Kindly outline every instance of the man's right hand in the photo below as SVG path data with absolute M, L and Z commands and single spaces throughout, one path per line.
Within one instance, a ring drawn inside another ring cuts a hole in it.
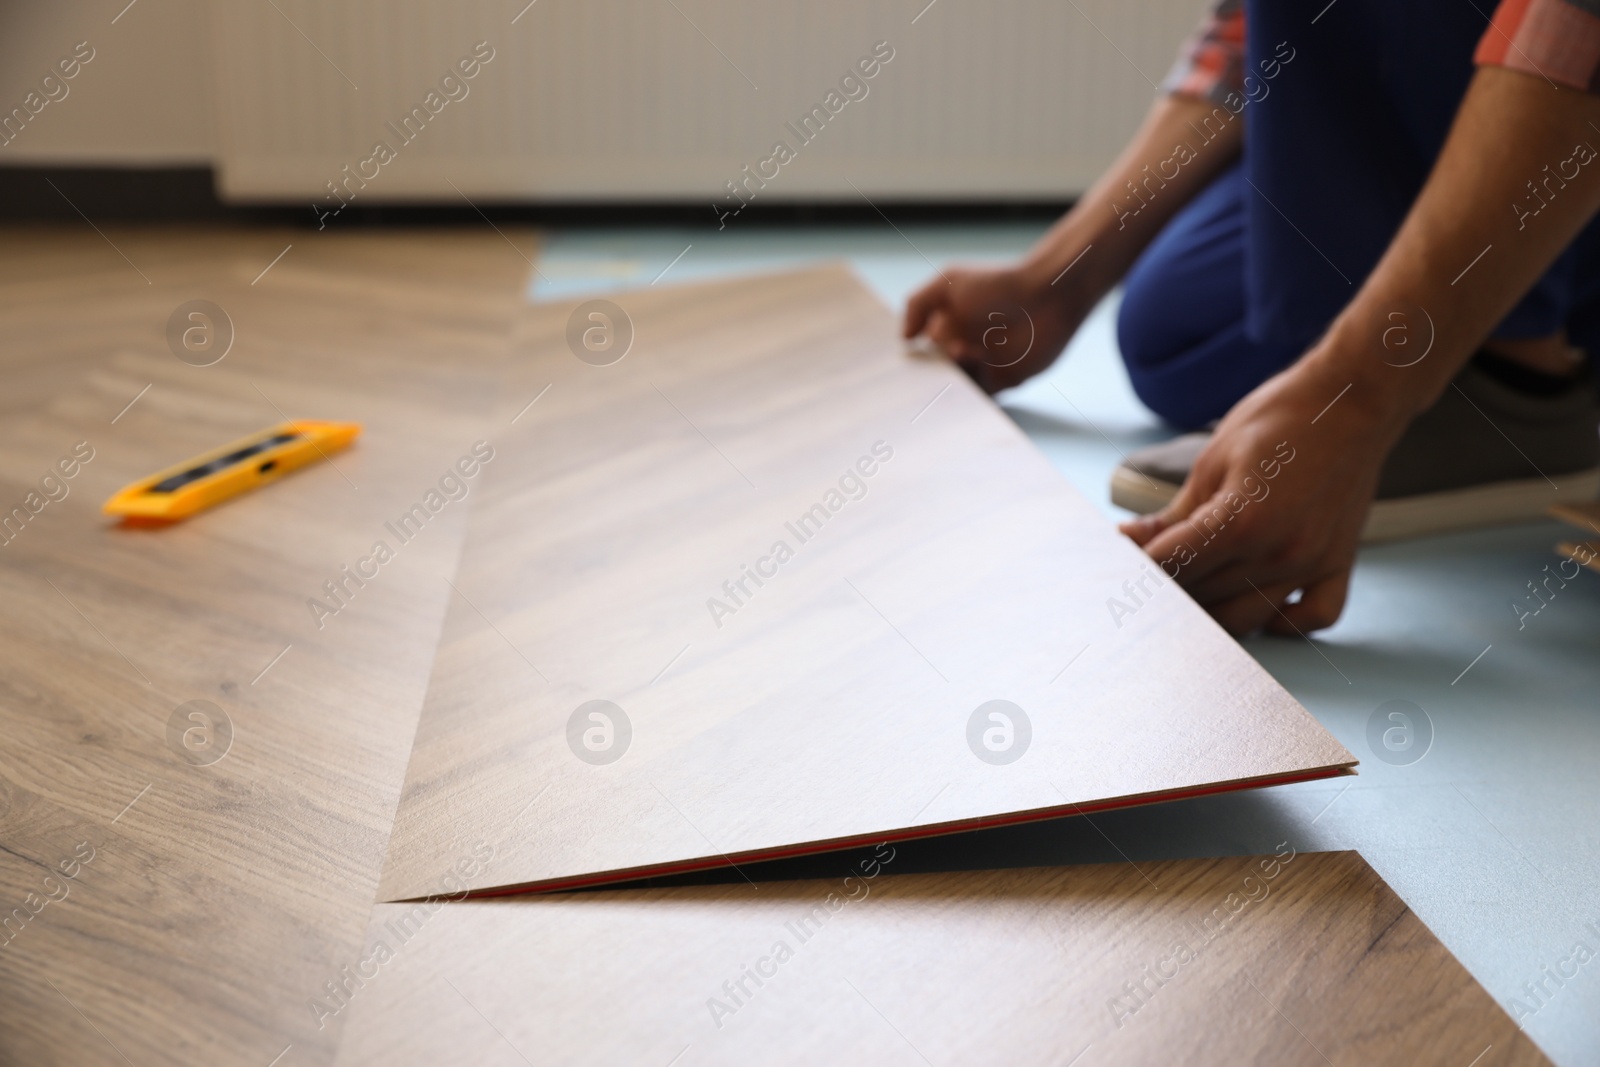
M 989 394 L 1016 385 L 1053 364 L 1094 303 L 1078 300 L 1068 286 L 1052 287 L 1050 280 L 1036 277 L 1026 265 L 999 268 L 948 268 L 915 293 L 907 303 L 902 333 L 908 340 L 923 334 Z

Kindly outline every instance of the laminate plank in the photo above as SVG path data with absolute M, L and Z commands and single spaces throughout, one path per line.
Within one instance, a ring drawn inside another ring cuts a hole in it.
M 361 945 L 470 500 L 451 502 L 403 547 L 383 527 L 426 493 L 477 438 L 494 438 L 489 419 L 527 266 L 494 232 L 380 235 L 107 229 L 107 239 L 84 229 L 19 231 L 0 243 L 0 320 L 11 343 L 0 357 L 8 381 L 26 386 L 0 406 L 0 505 L 19 504 L 79 441 L 94 454 L 0 549 L 0 914 L 12 919 L 0 939 L 0 1063 L 85 1065 L 171 1062 L 291 1067 L 332 1061 L 339 1026 L 316 1026 L 304 1003 Z M 124 483 L 286 416 L 360 420 L 366 431 L 351 449 L 169 529 L 125 529 L 98 513 L 101 502 Z M 215 366 L 193 367 L 167 350 L 166 323 L 173 308 L 196 297 L 219 303 L 236 325 L 234 348 Z M 398 554 L 319 627 L 306 602 L 385 537 Z M 205 743 L 206 726 L 174 713 L 194 699 L 212 702 L 231 722 L 231 747 L 215 763 L 182 742 Z
M 358 969 L 316 1009 L 347 1020 L 339 1064 L 554 1063 L 698 1065 L 762 1063 L 1006 1064 L 1147 1065 L 1152 1063 L 1310 1065 L 1429 1063 L 1479 1067 L 1548 1063 L 1539 1050 L 1355 852 L 1298 854 L 1285 842 L 1273 856 L 897 876 L 892 844 L 833 880 L 554 894 L 377 907 Z M 501 857 L 488 842 L 479 847 L 491 870 Z
M 500 455 L 478 495 L 397 818 L 381 891 L 388 901 L 436 893 L 439 863 L 478 839 L 497 841 L 501 859 L 467 879 L 472 889 L 558 888 L 899 836 L 937 833 L 1229 788 L 1346 773 L 1354 758 L 1177 587 L 1062 480 L 1008 418 L 947 363 L 907 358 L 890 315 L 844 268 L 827 267 L 720 283 L 618 294 L 608 315 L 631 322 L 633 346 L 621 360 L 578 359 L 580 331 L 607 327 L 574 301 L 528 309 L 501 405 Z M 1012 703 L 1010 749 L 1002 722 L 977 709 L 997 699 Z M 987 761 L 987 736 L 1012 762 Z

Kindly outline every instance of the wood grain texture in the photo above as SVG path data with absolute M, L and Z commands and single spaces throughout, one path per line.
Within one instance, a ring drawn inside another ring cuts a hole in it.
M 500 859 L 467 879 L 472 888 L 561 885 L 912 832 L 933 834 L 999 820 L 1064 814 L 1217 786 L 1340 773 L 1354 758 L 1142 554 L 1066 484 L 1009 419 L 948 364 L 907 358 L 890 315 L 844 268 L 828 268 L 614 297 L 635 332 L 630 352 L 608 367 L 575 359 L 567 333 L 576 302 L 529 309 L 500 415 L 517 418 L 478 496 L 401 803 L 381 890 L 388 901 L 439 893 L 440 862 L 490 841 Z M 1013 701 L 1032 723 L 1031 743 L 1018 761 L 992 766 L 969 749 L 969 718 L 990 700 Z M 569 741 L 569 719 L 594 699 L 620 705 L 633 731 L 620 760 L 592 766 Z
M 1116 1065 L 1181 1064 L 1346 1065 L 1419 1063 L 1487 1067 L 1548 1062 L 1511 1020 L 1356 853 L 1295 853 L 1285 844 L 1275 856 L 896 876 L 891 846 L 875 853 L 884 859 L 831 880 L 527 896 L 477 901 L 379 905 L 368 934 L 366 977 L 325 1008 L 347 1020 L 339 1064 L 536 1063 L 639 1064 L 1037 1064 Z
M 9 232 L 0 244 L 0 321 L 4 321 L 6 393 L 0 424 L 0 508 L 19 503 L 78 441 L 88 441 L 95 455 L 0 551 L 0 913 L 12 919 L 0 941 L 0 1062 L 48 1065 L 191 1063 L 291 1067 L 331 1061 L 339 1028 L 314 1024 L 304 1002 L 359 950 L 459 545 L 466 503 L 452 503 L 319 630 L 305 602 L 385 535 L 383 524 L 420 498 L 476 437 L 494 437 L 487 419 L 528 265 L 496 233 L 387 235 L 108 229 L 105 239 L 87 228 Z M 282 419 L 285 415 L 360 420 L 367 429 L 354 448 L 167 530 L 122 529 L 98 512 L 102 501 L 125 482 Z M 169 352 L 164 327 L 174 307 L 196 297 L 221 304 L 236 326 L 234 349 L 216 366 L 192 367 Z M 213 702 L 232 720 L 232 746 L 219 762 L 194 766 L 167 733 L 174 710 L 195 698 Z

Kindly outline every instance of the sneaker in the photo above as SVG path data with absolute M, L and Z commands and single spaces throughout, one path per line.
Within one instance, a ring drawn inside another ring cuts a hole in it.
M 1544 518 L 1552 506 L 1592 502 L 1600 495 L 1600 405 L 1587 375 L 1553 392 L 1516 389 L 1485 369 L 1482 356 L 1466 367 L 1436 404 L 1414 420 L 1386 460 L 1377 494 L 1362 534 L 1362 541 L 1375 542 Z M 1112 474 L 1112 503 L 1143 515 L 1157 511 L 1171 502 L 1210 438 L 1210 433 L 1191 433 L 1134 453 Z
M 1591 501 L 1583 504 L 1561 504 L 1551 508 L 1551 515 L 1578 527 L 1587 533 L 1591 532 L 1600 533 L 1600 501 Z M 1571 561 L 1600 572 L 1600 540 L 1562 541 L 1556 547 L 1556 552 Z

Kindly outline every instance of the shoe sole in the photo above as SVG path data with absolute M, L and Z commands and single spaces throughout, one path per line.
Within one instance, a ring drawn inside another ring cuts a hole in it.
M 1481 486 L 1374 502 L 1360 540 L 1372 543 L 1544 519 L 1553 505 L 1593 502 L 1600 493 L 1600 467 L 1562 475 L 1559 489 L 1543 478 L 1501 482 Z M 1139 514 L 1150 514 L 1166 506 L 1176 496 L 1180 486 L 1160 479 L 1148 478 L 1126 467 L 1116 468 L 1111 481 L 1111 503 Z

